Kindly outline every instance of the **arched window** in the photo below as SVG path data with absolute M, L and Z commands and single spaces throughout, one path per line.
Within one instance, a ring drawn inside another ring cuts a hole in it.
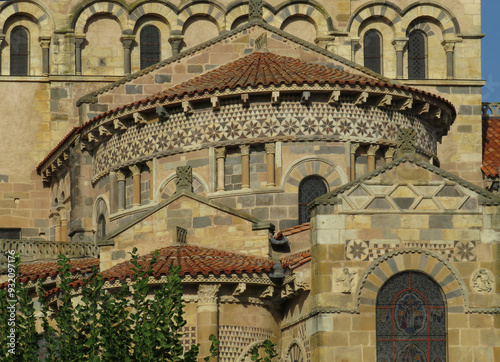
M 98 219 L 97 228 L 97 240 L 103 240 L 106 234 L 106 220 L 104 215 L 102 214 L 101 214 Z
M 10 37 L 10 75 L 24 76 L 28 75 L 29 55 L 29 31 L 25 27 L 21 26 L 16 26 L 12 31 Z
M 143 69 L 148 67 L 159 62 L 161 57 L 160 44 L 160 31 L 156 26 L 148 25 L 143 27 L 140 33 L 140 68 Z
M 409 79 L 425 79 L 426 77 L 426 35 L 421 31 L 416 30 L 410 33 L 409 37 L 408 46 L 408 75 Z
M 438 284 L 425 274 L 417 272 L 410 271 L 398 274 L 391 278 L 382 286 L 377 295 L 376 316 L 377 361 L 415 361 L 446 362 L 446 306 L 442 291 Z
M 326 193 L 327 191 L 327 186 L 326 182 L 322 177 L 318 176 L 309 176 L 304 178 L 299 185 L 299 225 L 310 221 L 310 212 L 307 208 L 308 204 L 318 197 Z
M 369 69 L 373 71 L 382 74 L 382 35 L 376 30 L 370 30 L 365 33 L 364 38 L 364 66 Z

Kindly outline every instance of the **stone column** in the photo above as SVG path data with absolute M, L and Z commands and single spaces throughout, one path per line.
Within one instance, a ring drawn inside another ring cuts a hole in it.
M 152 160 L 148 161 L 147 160 L 146 164 L 148 168 L 150 176 L 149 180 L 150 196 L 150 201 L 153 201 L 154 197 L 154 161 Z
M 454 74 L 454 50 L 456 41 L 444 40 L 442 44 L 446 53 L 447 76 L 447 79 L 454 79 L 455 75 Z
M 209 351 L 211 344 L 209 337 L 213 334 L 218 338 L 218 307 L 217 294 L 221 284 L 200 284 L 198 290 L 197 324 L 197 339 L 200 344 L 200 356 L 207 356 L 209 355 Z M 218 356 L 212 360 L 218 362 Z M 201 357 L 198 360 L 202 361 Z
M 350 164 L 351 164 L 350 173 L 350 181 L 353 181 L 356 177 L 356 152 L 359 147 L 359 144 L 357 143 L 353 143 L 352 142 L 350 151 L 351 155 Z
M 356 62 L 356 53 L 360 46 L 360 39 L 358 38 L 352 38 L 351 41 L 351 60 L 352 62 Z
M 170 37 L 168 40 L 171 45 L 172 50 L 172 54 L 173 56 L 177 55 L 180 51 L 182 47 L 183 37 L 182 31 L 178 30 L 174 30 L 170 33 Z
M 63 242 L 67 242 L 68 240 L 68 229 L 67 210 L 63 207 L 62 206 L 59 210 L 60 220 L 60 241 Z
M 129 169 L 131 172 L 133 176 L 133 203 L 132 201 L 133 206 L 140 206 L 141 204 L 141 171 L 139 166 L 138 165 L 134 165 L 129 167 Z
M 395 150 L 397 150 L 393 147 L 389 147 L 386 151 L 384 156 L 386 164 L 387 163 L 392 162 L 394 158 Z
M 85 40 L 85 36 L 79 36 L 75 37 L 75 74 L 78 75 L 82 75 L 82 67 L 81 58 L 82 46 Z
M 49 53 L 50 41 L 51 41 L 50 37 L 40 37 L 39 40 L 40 45 L 42 48 L 42 75 L 44 76 L 48 76 L 49 74 Z
M 267 167 L 267 187 L 274 187 L 275 185 L 275 143 L 269 143 L 265 144 L 266 155 Z
M 225 163 L 225 159 L 226 151 L 225 147 L 220 147 L 222 148 L 216 148 L 215 150 L 217 162 L 217 186 L 216 190 L 219 191 L 224 191 L 225 189 L 225 169 L 224 171 Z
M 114 214 L 117 210 L 118 196 L 117 174 L 113 171 L 112 170 L 109 174 L 110 191 L 109 192 L 110 214 Z
M 125 203 L 126 193 L 125 186 L 126 176 L 124 172 L 123 171 L 119 171 L 116 173 L 117 177 L 117 210 L 122 212 L 125 208 Z
M 1 33 L 0 34 L 0 76 L 2 73 L 2 61 L 1 63 L 2 56 L 1 58 L 3 44 L 5 39 L 5 34 Z
M 130 35 L 123 35 L 121 39 L 124 50 L 124 74 L 128 75 L 131 74 L 131 47 L 135 37 Z
M 392 42 L 395 48 L 396 52 L 396 78 L 399 79 L 403 79 L 404 75 L 404 49 L 407 43 L 408 39 L 406 38 L 397 38 Z
M 61 241 L 61 219 L 59 214 L 57 213 L 52 215 L 52 221 L 54 225 L 54 241 L 59 242 L 57 241 Z
M 246 189 L 250 188 L 250 164 L 249 159 L 250 149 L 250 145 L 241 145 L 240 148 L 241 155 L 242 169 L 242 184 L 241 188 Z
M 376 156 L 375 158 L 376 153 L 379 148 L 379 145 L 370 145 L 367 152 L 367 162 L 368 172 L 375 170 L 376 162 Z

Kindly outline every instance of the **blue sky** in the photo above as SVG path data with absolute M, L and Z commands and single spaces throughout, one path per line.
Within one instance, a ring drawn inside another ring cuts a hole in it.
M 487 82 L 482 91 L 484 102 L 500 102 L 500 27 L 498 14 L 500 14 L 500 0 L 482 0 L 482 32 L 487 35 L 482 39 L 482 78 Z

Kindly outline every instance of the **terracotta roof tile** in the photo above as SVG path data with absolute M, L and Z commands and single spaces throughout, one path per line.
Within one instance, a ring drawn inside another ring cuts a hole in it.
M 154 276 L 157 277 L 168 274 L 169 269 L 171 265 L 180 266 L 180 275 L 184 275 L 188 274 L 193 275 L 201 274 L 206 275 L 210 273 L 219 274 L 265 272 L 270 272 L 275 264 L 271 261 L 266 259 L 228 252 L 202 247 L 190 245 L 181 245 L 179 246 L 172 246 L 160 249 L 156 264 L 154 267 Z M 106 271 L 102 272 L 102 274 L 106 280 L 124 279 L 133 276 L 132 264 L 128 261 L 119 264 Z M 139 263 L 145 266 L 149 265 L 153 253 L 139 257 Z
M 309 222 L 303 224 L 294 226 L 280 231 L 275 235 L 275 239 L 277 239 L 283 236 L 286 236 L 302 232 L 303 231 L 310 230 L 311 227 Z
M 19 274 L 17 280 L 24 283 L 42 278 L 53 277 L 59 274 L 59 267 L 57 262 L 46 262 L 42 263 L 21 264 Z M 78 274 L 83 275 L 91 271 L 93 265 L 99 268 L 99 259 L 94 258 L 92 259 L 76 259 L 69 262 L 71 267 L 70 272 L 74 274 Z M 5 283 L 0 286 L 0 288 L 3 288 Z
M 500 157 L 500 118 L 494 118 L 490 119 L 483 119 L 483 155 L 482 170 L 487 176 L 491 177 L 495 177 L 499 175 Z
M 311 259 L 311 255 L 310 250 L 308 250 L 297 253 L 281 258 L 281 263 L 283 268 L 288 268 L 293 270 L 294 269 L 310 261 Z

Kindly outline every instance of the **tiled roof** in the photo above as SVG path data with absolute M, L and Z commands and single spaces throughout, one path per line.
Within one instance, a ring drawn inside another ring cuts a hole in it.
M 41 278 L 53 277 L 59 274 L 59 265 L 55 262 L 45 262 L 43 263 L 22 264 L 20 267 L 20 271 L 17 280 L 24 283 L 30 281 L 34 281 Z M 70 273 L 77 274 L 83 275 L 91 271 L 93 265 L 99 268 L 99 259 L 95 258 L 90 259 L 77 259 L 70 261 Z M 0 287 L 4 287 L 3 283 Z
M 491 177 L 495 177 L 499 175 L 500 157 L 500 118 L 493 118 L 489 119 L 483 119 L 483 155 L 482 170 L 487 176 Z
M 275 239 L 277 239 L 283 236 L 286 236 L 302 232 L 303 231 L 310 230 L 311 227 L 309 222 L 303 224 L 294 226 L 280 231 L 275 235 Z
M 290 255 L 286 257 L 281 258 L 281 263 L 283 268 L 288 268 L 293 270 L 294 269 L 310 261 L 311 259 L 311 255 L 310 250 L 306 250 L 306 251 L 301 252 Z
M 210 273 L 220 274 L 266 272 L 270 272 L 275 264 L 270 260 L 202 247 L 190 245 L 180 245 L 178 246 L 171 246 L 161 249 L 154 267 L 154 276 L 157 277 L 168 274 L 171 265 L 180 266 L 180 276 L 188 274 L 193 275 L 201 274 L 206 275 Z M 102 272 L 105 280 L 125 279 L 133 275 L 132 264 L 128 261 L 119 264 L 106 271 Z M 151 253 L 138 258 L 141 265 L 148 266 L 153 254 Z

